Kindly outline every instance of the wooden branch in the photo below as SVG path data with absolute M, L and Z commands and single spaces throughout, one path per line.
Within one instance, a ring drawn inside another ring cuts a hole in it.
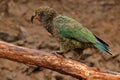
M 82 63 L 69 59 L 67 59 L 63 57 L 59 57 L 55 55 L 42 51 L 31 49 L 21 47 L 17 46 L 4 42 L 0 41 L 0 58 L 3 58 L 26 64 L 36 65 L 37 66 L 47 68 L 58 72 L 64 74 L 70 75 L 79 79 L 82 77 L 83 78 L 86 80 L 120 80 L 120 75 L 116 75 L 100 72 L 96 70 L 94 70 L 91 68 Z

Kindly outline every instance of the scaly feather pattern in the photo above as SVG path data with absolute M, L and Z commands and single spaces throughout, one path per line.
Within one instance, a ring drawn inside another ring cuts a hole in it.
M 107 47 L 109 47 L 107 43 L 106 43 L 101 39 L 96 36 L 90 31 L 85 27 L 75 20 L 66 16 L 64 16 L 57 14 L 55 10 L 49 7 L 41 7 L 36 10 L 35 11 L 32 16 L 31 18 L 31 22 L 33 22 L 33 19 L 37 19 L 41 22 L 43 23 L 45 29 L 55 37 L 60 43 L 60 52 L 67 52 L 71 50 L 80 49 L 78 50 L 83 50 L 87 48 L 93 47 L 103 51 L 107 53 L 111 54 L 109 48 Z
M 93 46 L 107 53 L 110 53 L 111 54 L 108 48 L 108 44 L 107 44 L 102 40 L 95 36 L 94 35 L 93 33 L 86 28 L 84 27 L 78 22 L 73 19 L 66 16 L 62 16 L 61 15 L 57 16 L 54 20 L 54 24 L 58 29 L 61 36 L 71 39 L 71 38 L 82 43 L 87 43 L 85 44 L 90 43 L 91 43 L 91 46 Z

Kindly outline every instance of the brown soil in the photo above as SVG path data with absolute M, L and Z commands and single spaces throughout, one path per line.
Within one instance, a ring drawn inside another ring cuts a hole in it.
M 120 1 L 118 0 L 18 0 L 0 0 L 0 39 L 20 46 L 37 49 L 43 49 L 47 51 L 54 51 L 59 49 L 58 43 L 56 41 L 42 26 L 40 22 L 36 21 L 35 21 L 33 25 L 30 21 L 30 17 L 31 17 L 33 11 L 40 6 L 49 6 L 53 8 L 60 14 L 66 15 L 75 19 L 91 30 L 94 33 L 109 44 L 111 50 L 114 55 L 114 57 L 110 55 L 103 53 L 97 51 L 97 52 L 90 49 L 84 51 L 83 57 L 81 58 L 83 62 L 89 66 L 98 68 L 98 69 L 110 71 L 120 72 L 120 43 Z M 53 71 L 47 69 L 39 68 L 32 68 L 35 66 L 29 67 L 31 65 L 26 65 L 24 64 L 11 61 L 4 59 L 0 59 L 0 80 L 76 80 L 76 79 L 69 76 L 63 75 Z M 69 53 L 65 55 L 69 57 L 73 56 L 76 57 L 76 54 Z

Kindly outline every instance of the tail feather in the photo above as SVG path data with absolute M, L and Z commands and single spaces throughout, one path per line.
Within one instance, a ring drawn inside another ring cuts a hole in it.
M 104 44 L 100 43 L 96 43 L 92 45 L 94 45 L 94 46 L 100 50 L 101 50 L 112 55 L 112 54 L 108 48 L 108 46 Z
M 99 42 L 109 47 L 109 45 L 101 39 L 95 35 L 94 35 Z
M 112 54 L 109 49 L 109 45 L 101 39 L 99 38 L 95 35 L 94 35 L 96 38 L 98 42 L 93 44 L 94 46 L 100 50 L 101 50 L 112 55 Z

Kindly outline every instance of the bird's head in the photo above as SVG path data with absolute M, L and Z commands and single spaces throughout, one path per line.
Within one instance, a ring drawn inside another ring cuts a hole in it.
M 32 15 L 31 20 L 32 24 L 34 19 L 38 19 L 38 20 L 43 22 L 49 19 L 53 19 L 56 15 L 55 9 L 54 11 L 52 8 L 48 7 L 40 7 L 36 10 L 35 11 Z

